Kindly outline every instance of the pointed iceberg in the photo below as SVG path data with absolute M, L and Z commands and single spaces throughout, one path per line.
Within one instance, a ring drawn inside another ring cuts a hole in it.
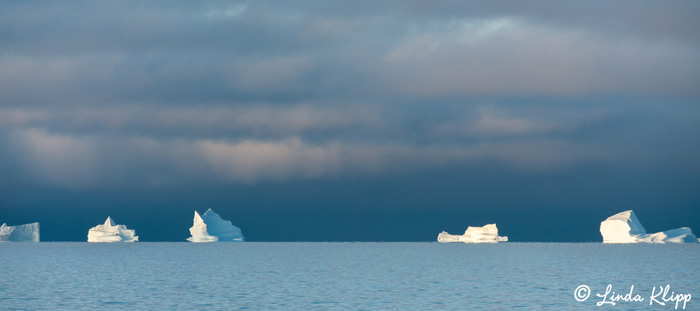
M 474 243 L 487 243 L 508 242 L 508 236 L 498 236 L 498 230 L 496 224 L 488 224 L 482 227 L 477 227 L 469 226 L 464 235 L 452 235 L 444 231 L 438 235 L 437 241 L 441 243 L 455 242 Z
M 138 241 L 138 236 L 135 236 L 135 230 L 129 229 L 124 225 L 118 225 L 108 216 L 104 224 L 95 226 L 89 230 L 88 235 L 88 242 L 133 242 Z
M 186 240 L 193 242 L 222 242 L 226 241 L 237 242 L 242 242 L 244 239 L 240 228 L 232 225 L 231 221 L 225 220 L 223 219 L 211 209 L 208 209 L 202 216 L 195 210 L 194 215 L 193 226 L 189 229 L 192 236 Z
M 635 214 L 632 210 L 628 210 L 609 217 L 600 224 L 600 231 L 603 238 L 603 243 L 657 243 L 661 244 L 666 243 L 698 243 L 698 238 L 692 232 L 690 228 L 686 227 L 678 228 L 650 234 L 648 234 L 637 218 Z
M 4 222 L 0 227 L 0 241 L 27 242 L 40 242 L 40 237 L 39 222 L 34 223 L 14 226 L 9 226 Z

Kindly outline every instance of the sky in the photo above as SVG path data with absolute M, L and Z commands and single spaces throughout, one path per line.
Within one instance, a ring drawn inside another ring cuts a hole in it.
M 40 221 L 42 241 L 85 241 L 88 229 L 109 217 L 136 230 L 142 241 L 183 241 L 188 237 L 194 211 L 212 209 L 241 228 L 248 241 L 433 241 L 442 230 L 458 235 L 470 226 L 497 223 L 500 233 L 517 242 L 600 242 L 599 222 L 618 212 L 633 209 L 649 233 L 684 226 L 700 230 L 700 24 L 698 1 L 559 1 L 293 1 L 5 1 L 0 4 L 0 222 L 12 225 Z

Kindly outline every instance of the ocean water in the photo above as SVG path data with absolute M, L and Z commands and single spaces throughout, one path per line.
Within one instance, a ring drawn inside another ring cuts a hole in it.
M 467 310 L 474 309 L 573 310 L 615 309 L 620 310 L 672 310 L 675 301 L 649 304 L 653 288 L 658 295 L 660 288 L 669 285 L 668 297 L 690 297 L 685 310 L 700 310 L 700 244 L 684 245 L 607 245 L 591 243 L 566 244 L 552 243 L 450 244 L 428 243 L 148 243 L 108 244 L 69 243 L 4 243 L 0 244 L 1 275 L 0 290 L 0 309 L 5 310 L 292 310 Z M 597 306 L 609 283 L 615 293 L 639 295 L 644 301 L 617 301 L 615 305 Z M 584 301 L 577 301 L 573 293 L 581 285 L 589 286 L 591 295 Z

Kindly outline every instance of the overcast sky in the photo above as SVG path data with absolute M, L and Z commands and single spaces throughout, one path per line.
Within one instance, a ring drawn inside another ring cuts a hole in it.
M 193 211 L 211 208 L 240 227 L 249 240 L 392 240 L 431 241 L 443 230 L 458 234 L 470 226 L 495 222 L 514 241 L 598 241 L 598 222 L 619 211 L 633 208 L 649 231 L 685 226 L 700 230 L 700 18 L 699 1 L 588 1 L 561 3 L 557 1 L 351 1 L 247 1 L 5 1 L 0 6 L 0 223 L 42 222 L 42 240 L 84 240 L 88 228 L 103 222 L 108 215 L 134 229 L 146 240 L 185 240 Z

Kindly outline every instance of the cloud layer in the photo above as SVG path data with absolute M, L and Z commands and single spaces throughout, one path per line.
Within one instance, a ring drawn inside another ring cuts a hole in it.
M 214 1 L 122 2 L 35 2 L 4 4 L 0 16 L 0 114 L 1 184 L 33 183 L 72 188 L 86 188 L 107 185 L 156 185 L 274 181 L 387 173 L 413 169 L 463 167 L 494 163 L 515 170 L 562 170 L 589 163 L 699 170 L 700 140 L 695 133 L 699 123 L 700 45 L 696 2 L 593 2 L 559 5 L 546 2 L 498 4 L 453 2 L 429 3 L 418 1 L 356 2 L 352 8 L 312 1 L 290 4 L 262 1 L 234 3 Z

